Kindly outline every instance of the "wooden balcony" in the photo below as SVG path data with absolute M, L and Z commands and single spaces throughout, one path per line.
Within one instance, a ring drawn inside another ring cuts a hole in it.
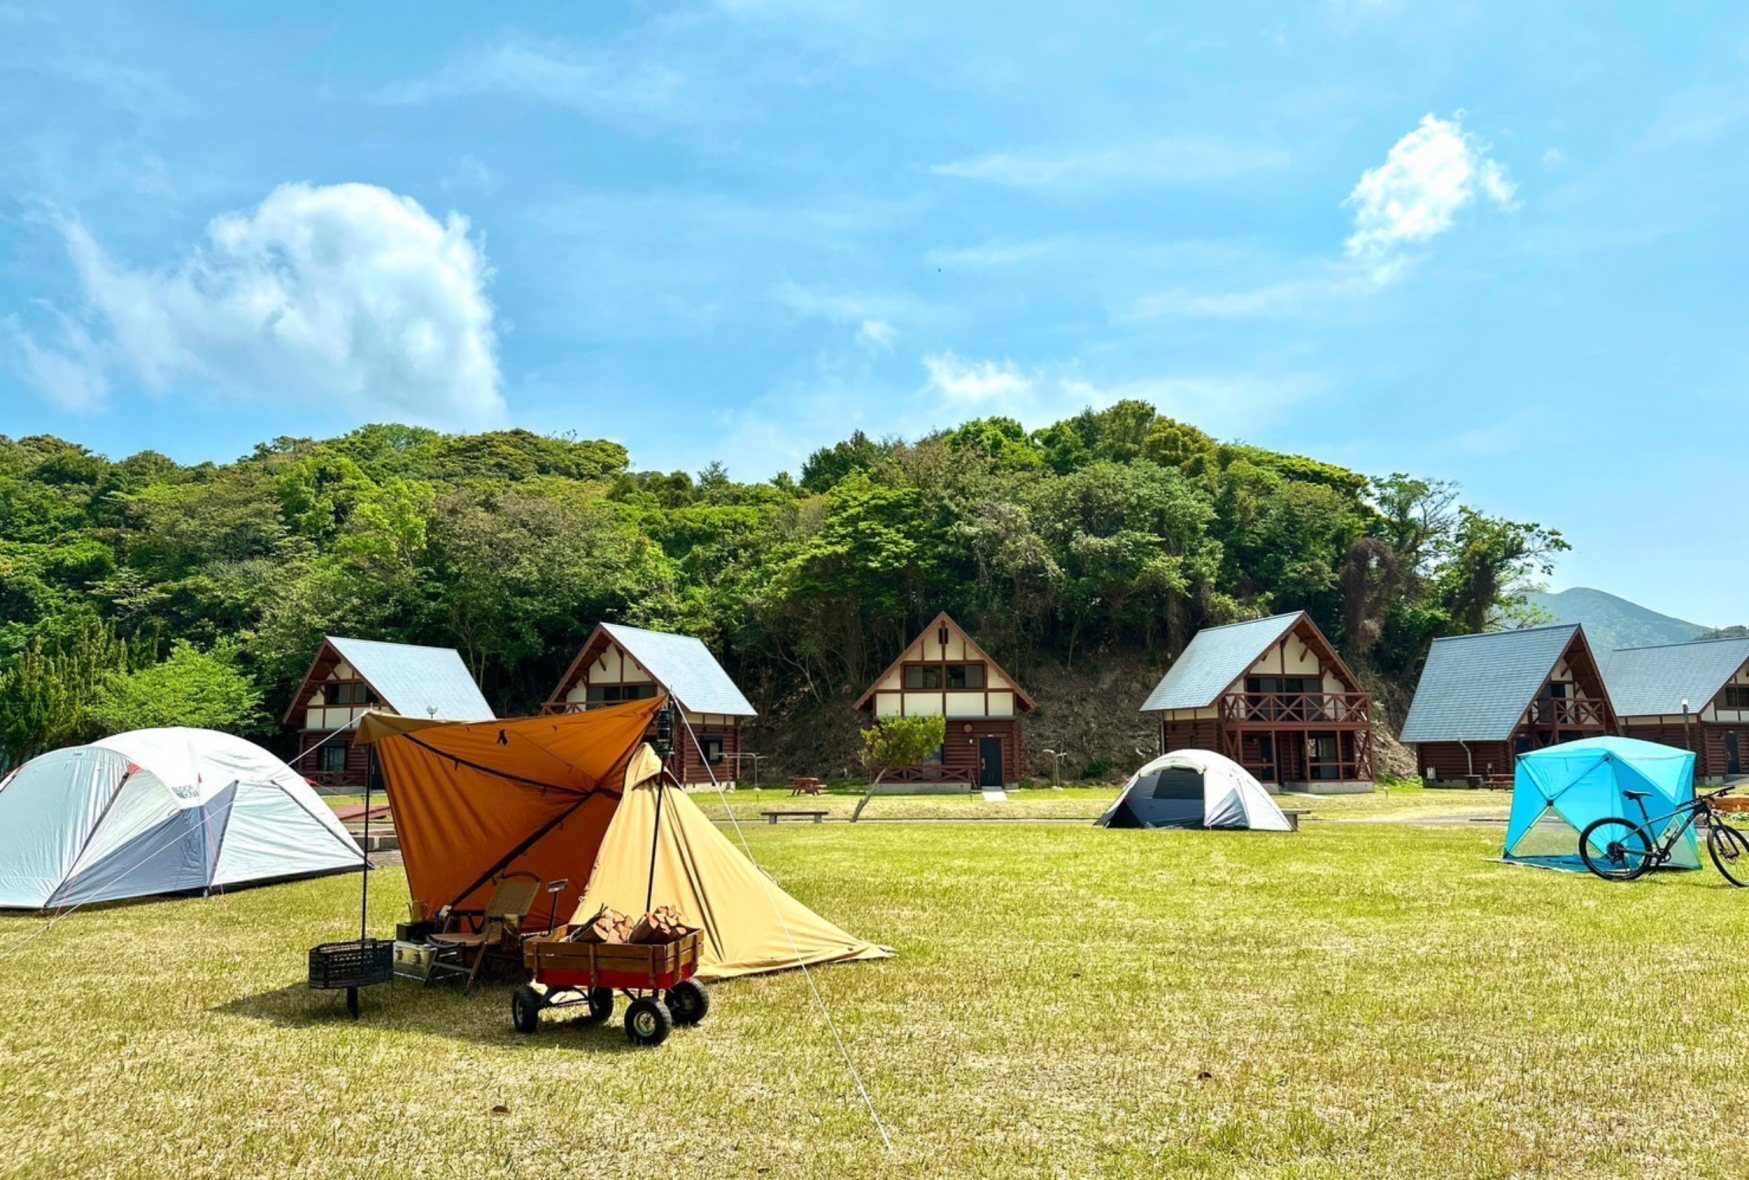
M 1221 718 L 1224 725 L 1265 728 L 1363 728 L 1372 725 L 1372 703 L 1369 695 L 1364 693 L 1235 693 L 1220 697 Z
M 1565 729 L 1606 729 L 1608 723 L 1604 704 L 1601 700 L 1572 698 L 1541 697 L 1532 702 L 1527 712 L 1527 721 L 1534 726 Z

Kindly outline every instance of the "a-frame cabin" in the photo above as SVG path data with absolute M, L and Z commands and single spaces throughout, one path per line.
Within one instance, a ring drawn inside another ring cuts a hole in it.
M 947 613 L 941 613 L 918 635 L 856 702 L 855 708 L 871 715 L 877 722 L 888 717 L 941 715 L 947 720 L 947 731 L 942 749 L 931 760 L 887 774 L 886 782 L 963 783 L 970 786 L 1003 787 L 1019 784 L 1027 767 L 1022 715 L 1035 707 L 1032 699 Z
M 1371 698 L 1314 622 L 1303 612 L 1294 612 L 1201 630 L 1170 667 L 1140 709 L 1159 716 L 1162 750 L 1199 749 L 1220 753 L 1245 767 L 1272 792 L 1288 787 L 1323 793 L 1365 792 L 1374 789 L 1373 710 Z
M 1400 739 L 1417 750 L 1417 767 L 1429 782 L 1454 783 L 1510 779 L 1518 755 L 1566 741 L 1619 733 L 1617 717 L 1601 671 L 1581 625 L 1565 624 L 1437 639 L 1433 642 Z
M 1696 754 L 1696 778 L 1723 782 L 1749 772 L 1749 638 L 1730 638 L 1615 651 L 1602 669 L 1623 735 L 1692 751 Z
M 667 693 L 687 724 L 675 726 L 675 752 L 668 765 L 677 780 L 685 786 L 734 785 L 739 778 L 742 755 L 741 726 L 758 714 L 706 646 L 695 637 L 604 623 L 595 628 L 543 707 L 544 714 L 576 712 Z
M 367 750 L 352 745 L 348 736 L 337 734 L 372 709 L 414 717 L 464 722 L 494 719 L 494 714 L 455 649 L 328 636 L 323 643 L 282 721 L 297 731 L 298 753 L 289 763 L 309 780 L 323 787 L 364 788 L 368 773 Z

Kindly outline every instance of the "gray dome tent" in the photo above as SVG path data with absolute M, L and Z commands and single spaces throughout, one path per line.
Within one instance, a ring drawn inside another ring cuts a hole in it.
M 1259 782 L 1240 765 L 1217 753 L 1199 750 L 1180 750 L 1155 758 L 1134 774 L 1110 809 L 1095 822 L 1096 826 L 1123 828 L 1221 828 L 1290 831 L 1292 826 Z

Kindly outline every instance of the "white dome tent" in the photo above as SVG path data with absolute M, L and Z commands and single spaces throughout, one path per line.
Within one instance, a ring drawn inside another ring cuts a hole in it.
M 1188 749 L 1170 752 L 1145 764 L 1127 783 L 1112 807 L 1095 822 L 1096 826 L 1123 828 L 1229 828 L 1287 832 L 1293 828 L 1259 781 L 1237 763 L 1215 752 Z
M 0 781 L 0 907 L 42 909 L 190 891 L 362 868 L 363 852 L 305 780 L 283 762 L 247 740 L 209 730 L 176 728 L 136 731 L 41 755 Z

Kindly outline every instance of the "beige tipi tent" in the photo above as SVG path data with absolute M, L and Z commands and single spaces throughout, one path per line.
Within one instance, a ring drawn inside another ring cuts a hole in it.
M 647 745 L 642 747 L 627 769 L 625 791 L 607 831 L 574 921 L 586 921 L 604 904 L 625 913 L 642 913 L 647 896 L 658 905 L 672 905 L 703 931 L 706 943 L 699 977 L 708 981 L 811 964 L 887 958 L 893 951 L 858 940 L 787 894 L 743 855 L 682 791 L 659 787 L 660 763 Z M 656 863 L 652 889 L 651 844 L 655 843 Z

